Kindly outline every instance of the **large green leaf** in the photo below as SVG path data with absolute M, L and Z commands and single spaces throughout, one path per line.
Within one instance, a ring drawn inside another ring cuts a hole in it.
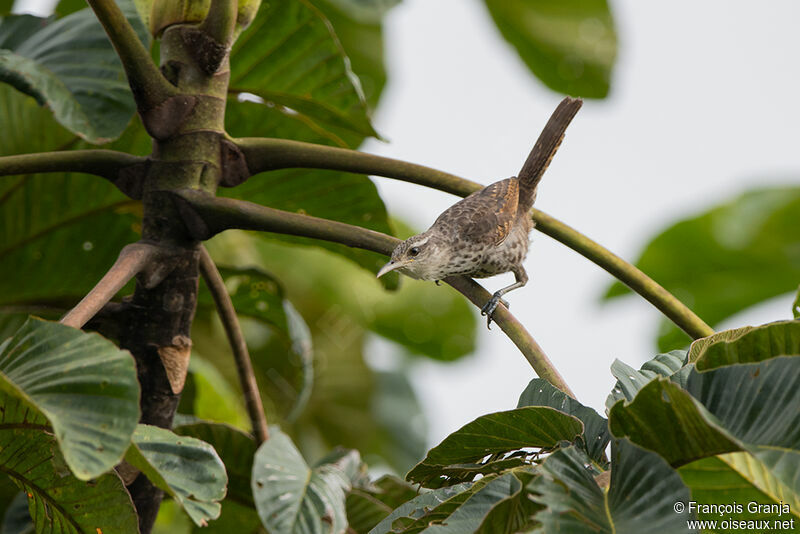
M 498 476 L 487 477 L 477 482 L 469 488 L 432 509 L 427 510 L 424 514 L 410 522 L 404 521 L 394 522 L 403 524 L 392 531 L 406 534 L 416 534 L 420 533 L 433 534 L 456 534 L 477 532 L 483 523 L 497 506 L 501 506 L 521 493 L 523 487 L 520 481 L 512 471 Z
M 149 425 L 138 425 L 133 437 L 133 442 L 125 457 L 126 461 L 144 473 L 151 482 L 166 492 L 178 502 L 197 525 L 202 526 L 206 525 L 208 520 L 217 518 L 220 513 L 220 502 L 225 496 L 228 481 L 224 465 L 213 447 L 202 440 L 187 436 L 180 436 L 168 430 Z
M 252 488 L 256 506 L 263 525 L 270 531 L 291 534 L 329 532 L 333 534 L 343 533 L 347 526 L 345 507 L 345 493 L 350 487 L 349 476 L 340 464 L 327 463 L 311 468 L 302 457 L 288 436 L 275 427 L 271 427 L 269 440 L 261 445 L 256 454 L 253 467 Z
M 353 72 L 358 76 L 366 99 L 371 109 L 375 109 L 386 81 L 386 75 L 384 61 L 384 44 L 381 20 L 386 11 L 396 0 L 362 2 L 358 0 L 319 0 L 313 3 L 322 11 L 333 27 L 334 31 L 350 61 Z
M 609 92 L 611 73 L 617 53 L 617 41 L 612 17 L 606 0 L 484 0 L 502 36 L 514 46 L 522 59 L 533 73 L 546 85 L 555 91 L 576 96 L 592 98 L 604 98 Z
M 800 500 L 797 495 L 785 490 L 785 486 L 770 476 L 769 472 L 762 470 L 748 453 L 740 452 L 702 459 L 683 466 L 678 471 L 684 482 L 690 489 L 693 501 L 700 504 L 717 505 L 738 503 L 739 507 L 734 506 L 726 507 L 724 517 L 737 521 L 748 521 L 777 519 L 776 514 L 768 513 L 757 507 L 753 507 L 751 503 L 773 506 L 780 510 L 782 505 L 787 505 L 796 522 L 800 520 Z M 698 520 L 721 520 L 720 514 L 712 508 L 699 506 L 697 510 Z M 715 532 L 728 532 L 729 530 L 720 529 Z M 785 516 L 780 519 L 790 519 Z
M 10 16 L 0 21 L 0 80 L 11 84 L 19 90 L 31 95 L 42 105 L 47 105 L 61 124 L 76 134 L 93 143 L 103 143 L 118 137 L 126 127 L 136 109 L 122 66 L 102 27 L 90 9 L 84 9 L 57 20 L 44 19 L 27 15 Z M 149 44 L 148 35 L 131 1 L 119 0 L 120 6 L 142 41 Z
M 721 332 L 693 343 L 689 352 L 689 361 L 695 362 L 697 369 L 702 371 L 736 363 L 752 363 L 778 356 L 789 355 L 800 355 L 800 320 L 782 321 L 771 323 L 757 327 L 747 327 Z
M 289 109 L 298 115 L 298 119 L 313 123 L 337 136 L 347 133 L 359 140 L 365 136 L 375 135 L 367 114 L 365 101 L 357 78 L 350 69 L 349 62 L 328 23 L 318 10 L 303 0 L 291 2 L 262 2 L 258 14 L 248 30 L 239 37 L 231 52 L 231 69 L 230 92 L 256 94 L 271 104 Z
M 360 534 L 366 534 L 394 510 L 417 496 L 417 492 L 411 485 L 392 475 L 385 475 L 378 480 L 362 487 L 353 487 L 346 497 L 346 509 L 349 528 Z
M 127 534 L 138 533 L 138 520 L 131 501 L 122 481 L 115 472 L 101 475 L 90 481 L 81 481 L 73 475 L 65 462 L 56 439 L 47 433 L 48 421 L 31 409 L 25 402 L 0 392 L 0 467 L 28 497 L 28 505 L 36 532 L 50 532 L 62 534 L 80 534 L 101 532 Z
M 0 177 L 0 266 L 0 313 L 18 309 L 34 309 L 43 313 L 68 309 L 87 293 L 113 263 L 121 247 L 138 239 L 138 203 L 129 200 L 112 185 L 101 178 L 78 174 L 52 174 L 46 175 Z M 77 138 L 57 124 L 49 111 L 37 105 L 33 99 L 0 83 L 0 116 L 4 125 L 0 130 L 0 156 L 26 152 L 56 150 L 73 146 Z M 126 141 L 139 146 L 139 137 L 126 134 Z M 57 275 L 52 269 L 58 264 Z
M 701 373 L 694 370 L 689 377 L 686 391 L 664 379 L 657 379 L 645 386 L 631 403 L 619 402 L 611 409 L 609 423 L 614 436 L 625 436 L 644 447 L 657 452 L 674 465 L 682 465 L 688 462 L 725 452 L 747 451 L 752 461 L 796 495 L 800 493 L 800 412 L 793 408 L 800 404 L 800 358 L 793 356 L 781 356 L 757 363 L 730 365 Z
M 601 461 L 605 454 L 605 450 L 610 438 L 607 421 L 591 408 L 585 406 L 562 391 L 556 388 L 546 380 L 535 378 L 529 382 L 519 399 L 517 407 L 534 406 L 549 406 L 566 414 L 575 416 L 584 424 L 584 431 L 582 435 L 583 444 L 591 458 L 596 461 Z
M 429 451 L 426 457 L 406 475 L 407 480 L 416 482 L 426 487 L 439 487 L 473 479 L 475 475 L 496 472 L 528 463 L 527 457 L 532 453 L 523 453 L 521 449 L 554 447 L 563 441 L 572 442 L 579 438 L 583 431 L 583 425 L 577 418 L 546 406 L 533 406 L 481 416 L 448 436 L 438 445 Z
M 70 469 L 79 479 L 88 480 L 108 471 L 120 461 L 129 443 L 139 417 L 139 389 L 134 362 L 129 353 L 119 349 L 109 341 L 96 334 L 88 334 L 67 326 L 31 318 L 13 336 L 0 344 L 0 388 L 9 394 L 5 400 L 18 399 L 32 409 L 42 412 L 49 422 Z
M 590 473 L 584 467 L 586 456 L 573 447 L 558 450 L 548 457 L 542 465 L 542 474 L 529 485 L 534 492 L 533 499 L 545 507 L 535 517 L 542 525 L 535 531 L 550 534 L 595 532 L 599 533 L 632 532 L 687 533 L 687 527 L 688 511 L 676 513 L 675 502 L 688 503 L 690 494 L 679 475 L 658 455 L 638 448 L 625 440 L 612 443 L 612 469 L 610 486 L 607 492 L 600 488 Z
M 422 516 L 428 511 L 437 507 L 441 504 L 462 493 L 470 488 L 473 484 L 463 483 L 457 485 L 440 488 L 435 490 L 423 493 L 398 507 L 372 529 L 368 534 L 386 534 L 393 531 L 393 523 L 399 519 L 402 524 Z
M 737 312 L 764 300 L 793 291 L 800 278 L 800 228 L 797 224 L 797 214 L 800 209 L 800 187 L 754 189 L 695 217 L 678 222 L 651 240 L 646 246 L 636 265 L 688 305 L 701 317 L 712 326 Z M 668 350 L 688 343 L 689 337 L 664 321 L 659 339 L 660 350 Z M 605 295 L 607 299 L 629 292 L 622 284 L 614 284 Z

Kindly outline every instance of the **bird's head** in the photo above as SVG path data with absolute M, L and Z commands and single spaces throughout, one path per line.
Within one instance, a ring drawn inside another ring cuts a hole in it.
M 391 271 L 397 270 L 415 279 L 428 280 L 437 280 L 443 278 L 443 269 L 447 262 L 446 245 L 430 231 L 413 236 L 397 245 L 391 256 L 391 260 L 378 271 L 377 278 Z

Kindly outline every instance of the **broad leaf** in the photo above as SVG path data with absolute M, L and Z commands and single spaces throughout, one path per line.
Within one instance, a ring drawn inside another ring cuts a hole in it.
M 557 92 L 591 98 L 605 98 L 609 91 L 611 73 L 617 53 L 617 39 L 607 0 L 484 0 L 490 13 L 502 35 L 517 51 L 530 70 L 546 85 Z
M 115 260 L 122 246 L 138 239 L 139 218 L 136 213 L 138 204 L 122 195 L 113 185 L 98 177 L 76 174 L 50 174 L 0 178 L 0 269 L 0 306 L 31 308 L 49 313 L 70 308 L 93 287 Z M 4 126 L 0 131 L 0 155 L 63 149 L 75 143 L 77 138 L 58 125 L 48 110 L 40 107 L 30 98 L 0 83 L 0 113 Z M 58 265 L 58 276 L 53 276 L 53 265 Z M 126 133 L 126 141 L 139 143 Z
M 800 278 L 800 228 L 797 224 L 797 214 L 800 209 L 800 186 L 753 190 L 713 208 L 695 217 L 678 222 L 655 237 L 646 246 L 636 265 L 688 305 L 711 326 L 761 301 L 793 291 Z M 687 336 L 663 320 L 659 344 L 661 351 L 675 348 L 690 342 Z M 606 294 L 607 299 L 629 292 L 624 286 L 615 283 Z
M 348 494 L 346 500 L 346 508 L 349 527 L 359 534 L 366 534 L 394 510 L 417 496 L 417 491 L 409 484 L 391 475 L 386 475 L 365 487 L 354 487 Z
M 605 454 L 605 450 L 610 438 L 607 421 L 591 408 L 587 407 L 556 388 L 546 380 L 535 378 L 528 385 L 520 396 L 517 407 L 534 406 L 549 406 L 566 414 L 575 416 L 584 424 L 584 431 L 582 435 L 583 443 L 590 457 L 596 461 L 601 461 Z
M 350 69 L 348 61 L 338 41 L 321 13 L 303 0 L 292 2 L 262 2 L 258 14 L 248 30 L 239 37 L 231 52 L 230 92 L 256 94 L 271 104 L 292 110 L 302 120 L 315 123 L 335 136 L 345 133 L 354 134 L 359 141 L 365 136 L 375 135 L 366 112 L 366 105 L 358 80 Z
M 725 511 L 725 518 L 740 521 L 769 520 L 776 518 L 776 514 L 766 513 L 750 504 L 755 503 L 779 507 L 783 504 L 788 506 L 796 521 L 800 520 L 800 496 L 788 490 L 785 485 L 776 480 L 746 453 L 740 452 L 702 459 L 683 466 L 678 471 L 684 482 L 690 489 L 693 501 L 702 504 L 739 503 L 741 508 L 731 507 Z M 711 513 L 702 507 L 698 507 L 698 519 L 703 520 L 720 520 L 719 512 Z
M 702 371 L 736 363 L 749 363 L 761 361 L 774 357 L 786 355 L 800 355 L 800 321 L 782 321 L 771 323 L 757 327 L 747 327 L 721 332 L 694 342 L 690 348 L 689 361 L 695 362 L 697 369 Z
M 357 0 L 319 0 L 313 4 L 320 9 L 333 27 L 334 31 L 351 63 L 352 70 L 358 77 L 366 99 L 371 109 L 375 109 L 380 97 L 386 81 L 386 75 L 384 61 L 384 42 L 381 18 L 389 4 L 394 4 L 395 0 L 371 2 L 366 4 Z M 364 6 L 370 13 L 363 17 Z
M 134 362 L 129 353 L 119 349 L 109 341 L 96 334 L 88 334 L 61 324 L 30 318 L 13 336 L 0 344 L 0 389 L 7 393 L 6 402 L 15 403 L 17 399 L 33 410 L 43 412 L 52 428 L 68 466 L 79 479 L 88 480 L 108 471 L 120 461 L 128 445 L 139 418 L 139 389 Z M 6 421 L 11 422 L 7 412 Z
M 138 533 L 138 520 L 131 501 L 122 481 L 115 472 L 103 474 L 91 481 L 82 481 L 72 475 L 59 450 L 59 446 L 55 439 L 43 431 L 47 426 L 47 419 L 33 412 L 22 402 L 0 393 L 3 408 L 0 412 L 0 469 L 9 474 L 17 485 L 28 498 L 28 506 L 36 532 L 56 532 L 66 534 L 79 534 L 101 532 L 128 534 Z
M 452 486 L 440 488 L 435 490 L 423 493 L 398 507 L 371 530 L 368 534 L 385 534 L 392 532 L 394 523 L 399 520 L 404 523 L 414 519 L 420 517 L 428 511 L 469 489 L 473 484 L 464 483 Z
M 410 523 L 396 526 L 393 532 L 408 534 L 424 533 L 429 534 L 457 534 L 471 532 L 477 532 L 490 513 L 497 507 L 520 494 L 523 486 L 519 479 L 511 471 L 502 475 L 487 477 L 477 482 L 469 488 L 432 509 L 428 510 L 422 515 Z M 397 521 L 393 524 L 398 525 Z
M 0 80 L 11 84 L 21 91 L 31 95 L 42 105 L 47 105 L 61 124 L 76 134 L 93 143 L 103 143 L 116 138 L 122 133 L 136 109 L 122 66 L 102 27 L 90 9 L 84 9 L 57 20 L 44 19 L 27 15 L 10 16 L 0 21 Z M 149 43 L 148 35 L 131 1 L 119 0 L 120 6 L 144 43 Z
M 563 441 L 573 442 L 583 433 L 583 425 L 577 418 L 548 407 L 537 406 L 520 408 L 481 416 L 450 435 L 441 443 L 429 451 L 425 459 L 407 474 L 407 480 L 419 483 L 426 487 L 439 487 L 473 479 L 476 475 L 496 472 L 529 463 L 527 456 L 533 455 L 531 448 L 553 448 Z
M 625 440 L 612 443 L 612 470 L 609 491 L 603 491 L 583 465 L 587 458 L 573 447 L 558 450 L 547 458 L 541 468 L 542 474 L 531 483 L 530 487 L 534 492 L 533 499 L 545 507 L 534 517 L 542 525 L 535 531 L 550 534 L 592 532 L 602 533 L 631 532 L 687 533 L 688 512 L 676 513 L 675 502 L 688 503 L 690 494 L 679 475 L 658 455 L 638 448 Z
M 208 520 L 217 518 L 220 513 L 220 502 L 225 496 L 228 481 L 224 465 L 212 446 L 205 442 L 192 437 L 178 435 L 168 430 L 148 425 L 138 425 L 133 437 L 133 442 L 126 456 L 126 461 L 144 473 L 151 482 L 166 492 L 178 502 L 197 525 L 204 526 Z
M 788 487 L 789 491 L 800 494 L 800 412 L 789 408 L 800 404 L 800 358 L 781 356 L 758 363 L 730 365 L 701 373 L 695 370 L 689 375 L 687 391 L 663 379 L 655 380 L 642 389 L 631 403 L 618 403 L 611 409 L 609 423 L 613 435 L 627 437 L 636 443 L 658 453 L 675 466 L 724 452 L 748 451 L 754 461 L 772 477 Z
M 623 362 L 616 360 L 612 363 L 611 372 L 618 379 L 606 401 L 606 407 L 608 411 L 618 401 L 624 399 L 629 401 L 633 399 L 639 390 L 652 380 L 658 377 L 674 377 L 676 381 L 681 379 L 679 372 L 686 357 L 686 351 L 673 351 L 666 354 L 660 354 L 651 360 L 644 363 L 639 371 L 634 369 Z
M 263 525 L 271 532 L 291 534 L 329 532 L 335 534 L 343 533 L 347 525 L 345 506 L 345 495 L 350 486 L 349 477 L 339 464 L 323 464 L 310 468 L 295 447 L 290 438 L 276 427 L 271 427 L 269 440 L 260 446 L 256 454 L 253 467 L 252 488 L 256 506 Z

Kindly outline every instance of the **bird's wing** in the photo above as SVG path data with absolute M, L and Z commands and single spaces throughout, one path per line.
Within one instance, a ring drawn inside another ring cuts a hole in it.
M 442 214 L 436 223 L 451 225 L 457 225 L 457 231 L 462 237 L 471 241 L 482 241 L 499 245 L 506 239 L 512 228 L 517 212 L 519 196 L 519 181 L 515 178 L 509 178 L 492 184 L 462 200 Z

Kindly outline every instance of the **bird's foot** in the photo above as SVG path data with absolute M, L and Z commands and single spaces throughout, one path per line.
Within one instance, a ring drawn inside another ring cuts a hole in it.
M 501 298 L 501 293 L 496 292 L 484 306 L 481 310 L 481 316 L 487 316 L 487 329 L 489 329 L 492 321 L 493 314 L 497 307 L 498 303 L 502 303 L 507 309 L 510 306 L 508 302 Z

